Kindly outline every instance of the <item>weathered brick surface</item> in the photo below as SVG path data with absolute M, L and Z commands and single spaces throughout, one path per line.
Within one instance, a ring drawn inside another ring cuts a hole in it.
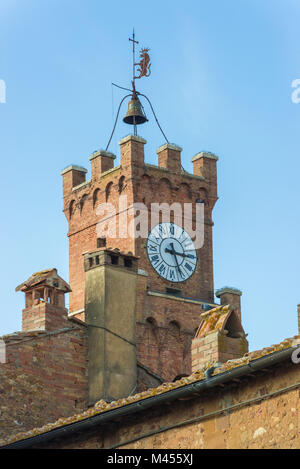
M 198 338 L 193 338 L 191 352 L 192 360 L 192 371 L 200 369 L 208 363 L 218 362 L 223 363 L 227 361 L 242 357 L 248 350 L 248 341 L 244 338 L 234 338 L 228 337 L 220 331 L 216 331 L 209 333 L 206 337 Z
M 162 405 L 118 420 L 117 424 L 109 424 L 53 441 L 38 447 L 55 448 L 107 448 L 113 446 L 124 449 L 258 449 L 300 448 L 300 402 L 299 398 L 300 378 L 299 366 L 287 362 L 278 367 L 262 375 L 249 378 L 238 383 L 233 383 L 225 388 L 202 393 L 197 398 L 194 394 L 191 400 L 176 401 L 169 405 Z M 185 423 L 191 419 L 199 419 L 189 424 Z M 161 431 L 166 427 L 170 429 Z
M 56 305 L 52 305 L 48 303 L 41 303 L 33 307 L 25 308 L 22 313 L 22 331 L 45 330 L 53 330 L 65 327 L 68 327 L 68 323 L 67 310 L 63 308 Z
M 5 339 L 6 347 L 7 363 L 0 365 L 0 436 L 4 437 L 19 431 L 28 430 L 84 410 L 87 406 L 87 353 L 86 326 L 72 325 L 69 329 L 47 333 L 32 337 L 20 337 Z

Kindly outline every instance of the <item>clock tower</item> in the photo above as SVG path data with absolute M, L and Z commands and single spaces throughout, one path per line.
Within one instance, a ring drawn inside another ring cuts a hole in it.
M 200 314 L 215 306 L 214 299 L 212 234 L 212 213 L 217 197 L 217 158 L 213 153 L 201 152 L 192 157 L 193 174 L 183 171 L 181 164 L 181 147 L 167 143 L 157 149 L 158 165 L 151 165 L 146 162 L 144 156 L 145 140 L 139 136 L 129 135 L 119 142 L 121 157 L 119 166 L 114 166 L 115 155 L 101 149 L 91 155 L 91 178 L 86 180 L 87 169 L 72 165 L 62 171 L 63 180 L 64 212 L 69 224 L 69 241 L 70 297 L 70 314 L 85 321 L 85 281 L 84 254 L 107 249 L 114 250 L 117 260 L 119 253 L 132 255 L 138 258 L 136 293 L 136 343 L 137 359 L 140 364 L 166 380 L 172 380 L 180 375 L 188 375 L 191 371 L 191 342 L 199 325 Z M 168 207 L 175 203 L 183 207 L 188 203 L 192 209 L 191 216 L 194 223 L 197 205 L 201 203 L 204 210 L 204 239 L 202 247 L 197 247 L 184 228 L 174 221 L 174 214 L 170 210 L 170 222 L 164 222 L 162 213 L 159 214 L 159 223 L 151 227 L 151 204 L 159 210 L 163 203 Z M 150 228 L 145 237 L 131 236 L 129 227 L 133 224 L 135 215 L 130 207 L 135 204 L 146 209 Z M 108 230 L 105 237 L 99 235 L 99 226 L 114 218 L 116 230 Z M 106 206 L 112 208 L 112 215 L 99 209 Z M 119 206 L 122 199 L 126 199 L 127 206 Z M 120 314 L 122 314 L 122 297 L 120 297 Z
M 95 292 L 99 305 L 107 304 L 107 312 L 103 308 L 102 316 L 95 327 L 106 322 L 112 301 L 114 322 L 107 333 L 118 336 L 118 319 L 123 321 L 127 303 L 127 314 L 134 323 L 135 342 L 129 341 L 135 348 L 138 365 L 149 373 L 159 377 L 166 382 L 191 373 L 191 342 L 199 325 L 200 314 L 215 307 L 214 298 L 212 234 L 212 212 L 217 199 L 217 156 L 209 152 L 201 152 L 192 157 L 193 174 L 183 170 L 181 162 L 181 147 L 168 141 L 159 124 L 148 97 L 136 91 L 135 80 L 151 75 L 151 65 L 148 47 L 140 50 L 140 63 L 135 63 L 135 47 L 137 43 L 133 32 L 131 40 L 133 49 L 133 68 L 132 91 L 122 99 L 119 110 L 125 98 L 130 98 L 124 122 L 133 126 L 133 133 L 120 140 L 120 165 L 114 166 L 116 156 L 108 151 L 111 137 L 105 150 L 96 151 L 90 156 L 91 168 L 91 178 L 86 180 L 87 169 L 76 165 L 70 165 L 62 171 L 63 181 L 64 212 L 69 225 L 69 265 L 71 293 L 69 314 L 88 323 L 96 314 L 87 298 L 92 298 Z M 137 126 L 148 121 L 140 100 L 141 96 L 147 100 L 166 142 L 157 149 L 157 165 L 148 164 L 144 156 L 144 148 L 147 142 L 137 134 Z M 107 285 L 110 275 L 105 274 L 107 259 L 117 268 L 130 270 L 134 259 L 136 278 L 134 292 L 134 315 L 128 313 L 128 293 L 125 280 Z M 106 283 L 99 300 L 97 281 L 87 286 L 88 278 L 103 278 Z M 87 274 L 90 268 L 97 268 L 97 259 L 104 259 L 100 276 Z M 93 342 L 98 345 L 101 340 L 95 332 Z M 201 213 L 200 230 L 201 234 L 199 243 L 198 229 L 199 215 Z M 113 300 L 107 301 L 105 295 L 107 291 Z

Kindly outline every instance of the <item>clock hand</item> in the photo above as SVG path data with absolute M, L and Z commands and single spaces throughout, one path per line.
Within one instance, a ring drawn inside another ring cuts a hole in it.
M 187 257 L 187 255 L 183 253 L 180 253 L 176 251 L 172 251 L 172 250 L 166 248 L 165 251 L 165 252 L 170 253 L 174 255 L 174 254 L 178 255 L 182 257 Z
M 175 259 L 178 271 L 181 277 L 182 277 L 181 270 L 179 266 L 178 261 L 176 255 L 176 251 L 175 251 L 173 243 L 170 244 L 170 245 L 172 249 L 171 248 L 171 253 L 172 253 Z

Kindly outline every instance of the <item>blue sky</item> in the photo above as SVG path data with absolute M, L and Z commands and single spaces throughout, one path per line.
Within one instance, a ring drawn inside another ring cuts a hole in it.
M 243 322 L 252 349 L 270 345 L 297 333 L 297 305 L 300 301 L 299 268 L 300 263 L 299 240 L 299 175 L 300 165 L 299 142 L 300 104 L 291 102 L 292 81 L 300 77 L 300 2 L 291 0 L 239 0 L 138 2 L 87 0 L 0 0 L 0 79 L 5 80 L 7 88 L 6 104 L 0 104 L 0 139 L 2 203 L 1 256 L 1 284 L 0 335 L 20 329 L 24 296 L 13 289 L 35 271 L 56 266 L 62 277 L 68 279 L 68 257 L 67 224 L 62 211 L 61 169 L 71 163 L 89 167 L 89 156 L 94 150 L 105 147 L 112 128 L 114 116 L 124 92 L 111 88 L 111 81 L 129 87 L 131 74 L 131 53 L 128 38 L 134 26 L 141 45 L 151 47 L 152 76 L 138 82 L 138 89 L 150 97 L 162 126 L 169 140 L 183 147 L 183 167 L 191 171 L 190 158 L 199 151 L 212 151 L 218 155 L 219 198 L 214 211 L 214 250 L 215 288 L 230 285 L 241 289 Z M 155 149 L 165 142 L 152 117 L 138 132 L 149 141 L 145 149 L 147 162 L 156 164 Z M 130 132 L 121 121 L 109 149 L 119 155 L 118 140 Z M 151 118 L 151 112 L 145 103 L 146 114 Z

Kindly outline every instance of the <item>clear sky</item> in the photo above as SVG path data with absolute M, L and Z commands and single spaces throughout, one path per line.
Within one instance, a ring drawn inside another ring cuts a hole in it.
M 228 285 L 242 289 L 242 314 L 251 349 L 262 348 L 297 334 L 297 305 L 300 301 L 299 269 L 300 263 L 299 234 L 299 180 L 300 162 L 299 141 L 300 105 L 292 102 L 292 81 L 300 77 L 300 0 L 265 0 L 159 1 L 43 0 L 0 0 L 0 79 L 6 82 L 6 104 L 0 104 L 1 205 L 1 285 L 0 334 L 20 330 L 24 296 L 13 289 L 34 272 L 50 267 L 57 267 L 60 275 L 68 281 L 68 258 L 67 223 L 62 212 L 61 169 L 72 163 L 89 168 L 89 154 L 106 146 L 123 91 L 111 88 L 111 81 L 129 87 L 131 74 L 131 53 L 128 39 L 134 25 L 140 44 L 151 48 L 152 76 L 138 82 L 138 89 L 150 97 L 162 126 L 170 141 L 183 147 L 183 166 L 191 172 L 190 158 L 199 151 L 212 151 L 218 155 L 219 198 L 214 211 L 214 249 L 215 289 Z M 148 142 L 145 149 L 147 162 L 156 164 L 155 149 L 164 142 L 146 103 L 145 109 L 150 121 L 138 130 Z M 118 140 L 131 130 L 120 122 L 110 149 L 119 156 Z

